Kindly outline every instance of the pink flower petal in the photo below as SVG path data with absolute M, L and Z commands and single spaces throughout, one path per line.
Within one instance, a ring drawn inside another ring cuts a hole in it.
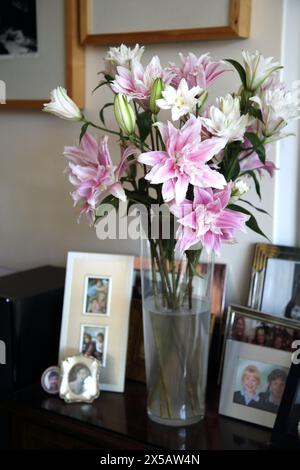
M 194 203 L 195 205 L 202 204 L 206 205 L 213 201 L 213 193 L 211 189 L 203 189 L 196 187 L 194 187 Z
M 153 166 L 162 162 L 167 158 L 167 153 L 163 151 L 153 151 L 149 152 L 146 152 L 139 155 L 137 159 L 139 163 L 146 164 L 146 165 Z
M 195 231 L 189 228 L 183 228 L 183 229 L 180 227 L 176 234 L 177 238 L 178 239 L 176 244 L 175 249 L 177 252 L 182 253 L 194 245 L 199 242 L 199 240 L 196 235 Z
M 168 180 L 174 176 L 174 162 L 170 159 L 169 159 L 165 161 L 165 163 L 161 166 L 157 165 L 153 167 L 151 171 L 145 176 L 145 179 L 150 180 L 152 184 L 156 184 L 163 183 Z
M 191 176 L 191 185 L 207 188 L 211 187 L 218 189 L 223 189 L 226 184 L 226 181 L 223 175 L 217 171 L 211 169 L 206 165 L 202 165 L 199 169 L 199 173 L 193 173 Z
M 175 199 L 175 185 L 173 180 L 171 179 L 163 183 L 162 188 L 162 196 L 165 202 L 169 202 Z
M 117 198 L 123 201 L 126 201 L 126 195 L 124 189 L 121 184 L 122 183 L 116 183 L 109 187 L 109 189 L 110 193 Z
M 177 180 L 175 184 L 175 199 L 177 204 L 180 204 L 185 198 L 187 191 L 189 183 L 189 179 L 187 175 L 183 174 L 182 174 L 178 176 L 177 175 Z
M 193 202 L 186 199 L 179 205 L 178 206 L 175 202 L 169 205 L 170 212 L 173 214 L 179 219 L 187 215 L 193 211 Z

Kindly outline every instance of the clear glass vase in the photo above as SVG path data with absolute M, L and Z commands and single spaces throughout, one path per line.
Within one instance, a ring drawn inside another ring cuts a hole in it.
M 141 257 L 144 336 L 147 385 L 147 412 L 151 419 L 162 424 L 183 426 L 196 423 L 203 418 L 205 411 L 205 399 L 209 342 L 211 292 L 213 272 L 213 259 L 200 247 L 179 257 L 175 253 L 175 239 L 164 239 L 144 238 L 141 242 Z

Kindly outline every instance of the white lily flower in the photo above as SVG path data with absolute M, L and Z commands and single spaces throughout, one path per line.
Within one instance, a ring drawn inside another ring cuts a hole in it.
M 227 142 L 238 141 L 242 141 L 247 127 L 250 123 L 250 119 L 248 114 L 244 115 L 240 115 L 240 98 L 228 94 L 224 97 L 217 98 L 217 106 L 211 106 L 209 110 L 209 118 L 201 118 L 204 125 L 210 133 L 216 136 L 221 137 L 227 140 Z
M 250 190 L 250 188 L 248 184 L 243 180 L 240 179 L 235 182 L 232 188 L 231 195 L 231 197 L 229 203 L 230 204 L 234 203 Z
M 43 111 L 50 113 L 64 119 L 75 121 L 81 121 L 83 117 L 82 113 L 78 107 L 68 95 L 66 89 L 60 86 L 59 86 L 50 93 L 51 98 L 50 102 L 43 105 Z
M 271 74 L 276 71 L 283 67 L 277 62 L 272 62 L 274 57 L 264 58 L 257 50 L 254 54 L 247 51 L 243 51 L 242 54 L 244 61 L 244 65 L 246 73 L 246 83 L 248 91 L 256 91 Z
M 123 44 L 119 47 L 110 47 L 104 59 L 107 73 L 114 77 L 116 72 L 116 68 L 119 66 L 127 66 L 130 68 L 133 61 L 140 62 L 142 56 L 144 52 L 145 47 L 141 47 L 137 43 L 133 49 Z
M 282 129 L 287 125 L 289 121 L 299 119 L 300 117 L 300 107 L 299 100 L 297 100 L 297 94 L 299 93 L 299 89 L 287 90 L 285 85 L 279 81 L 270 81 L 269 87 L 264 87 L 259 95 L 249 99 L 255 103 L 257 103 L 262 113 L 263 123 L 261 127 L 263 135 L 269 137 L 275 134 L 279 134 Z
M 182 79 L 179 84 L 177 89 L 170 85 L 167 85 L 162 93 L 163 98 L 156 100 L 156 104 L 162 109 L 171 109 L 172 117 L 172 121 L 177 121 L 181 117 L 191 112 L 195 107 L 198 103 L 198 98 L 195 96 L 200 95 L 203 91 L 199 86 L 195 86 L 189 89 L 186 79 Z

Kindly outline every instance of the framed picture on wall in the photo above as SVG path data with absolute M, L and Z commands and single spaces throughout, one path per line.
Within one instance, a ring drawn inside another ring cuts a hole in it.
M 60 345 L 60 362 L 68 357 L 81 354 L 97 359 L 101 365 L 101 372 L 100 389 L 119 392 L 124 391 L 124 383 L 128 336 L 129 313 L 131 297 L 134 256 L 69 252 L 68 256 L 61 332 Z
M 132 43 L 154 43 L 220 39 L 230 39 L 249 36 L 251 13 L 251 0 L 199 0 L 187 0 L 183 2 L 179 0 L 153 0 L 149 2 L 141 2 L 137 0 L 112 0 L 108 2 L 104 0 L 80 0 L 80 23 L 81 41 L 86 44 L 103 44 L 116 45 Z
M 79 40 L 78 15 L 78 0 L 23 0 L 19 1 L 9 0 L 2 0 L 0 10 L 0 77 L 2 86 L 0 90 L 2 96 L 0 109 L 41 109 L 43 104 L 49 101 L 50 91 L 55 88 L 58 84 L 67 89 L 68 94 L 81 109 L 84 105 L 84 49 Z
M 300 248 L 267 244 L 256 244 L 252 269 L 250 289 L 248 303 L 249 307 L 277 316 L 299 321 L 300 319 Z

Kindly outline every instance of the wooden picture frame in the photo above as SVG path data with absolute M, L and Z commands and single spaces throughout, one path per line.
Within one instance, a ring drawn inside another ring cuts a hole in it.
M 96 34 L 92 33 L 90 17 L 91 15 L 91 0 L 80 0 L 80 35 L 82 44 L 103 45 L 118 45 L 122 43 L 128 44 L 141 43 L 141 44 L 154 43 L 188 41 L 209 40 L 217 40 L 243 38 L 248 38 L 250 31 L 251 7 L 251 0 L 229 0 L 229 20 L 227 25 L 185 29 L 174 29 L 155 31 L 130 32 Z
M 300 275 L 300 248 L 261 243 L 257 243 L 255 247 L 248 301 L 248 306 L 253 309 L 260 310 L 279 317 L 284 317 L 285 315 L 280 305 L 285 301 L 287 306 L 288 301 L 294 295 L 296 274 Z M 286 294 L 286 299 L 282 298 L 286 286 L 290 290 Z M 277 304 L 272 307 L 272 300 Z M 277 262 L 278 267 L 275 267 L 274 262 Z M 296 266 L 299 266 L 299 268 L 296 273 Z M 286 271 L 290 265 L 289 273 Z M 282 279 L 277 279 L 280 274 Z M 273 276 L 273 284 L 272 281 L 272 274 Z M 290 278 L 292 274 L 293 279 Z M 290 284 L 287 286 L 284 284 Z
M 126 378 L 142 382 L 146 382 L 144 349 L 143 328 L 142 298 L 140 277 L 141 265 L 141 259 L 136 256 L 134 263 L 134 279 L 130 312 L 129 327 L 128 344 L 126 370 Z M 224 308 L 225 300 L 227 273 L 226 264 L 215 264 L 212 293 L 212 302 L 210 328 L 210 340 L 212 341 L 215 327 L 220 324 Z
M 76 103 L 80 108 L 84 108 L 84 99 L 85 95 L 84 84 L 84 48 L 80 42 L 79 33 L 79 7 L 78 0 L 62 0 L 64 3 L 64 11 L 65 15 L 64 22 L 65 32 L 64 30 L 65 44 L 65 83 L 61 84 L 67 89 L 68 94 Z M 41 110 L 43 104 L 49 101 L 50 89 L 49 92 L 44 98 L 38 99 L 9 99 L 0 106 L 0 110 L 17 109 L 36 109 Z

